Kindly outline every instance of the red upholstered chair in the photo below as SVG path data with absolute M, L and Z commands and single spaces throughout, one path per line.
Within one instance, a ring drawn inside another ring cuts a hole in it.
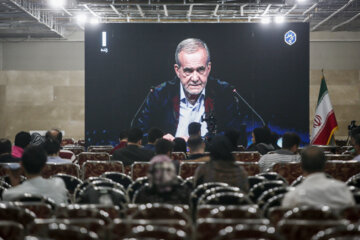
M 360 239 L 360 227 L 359 225 L 349 224 L 351 225 L 335 227 L 326 229 L 319 232 L 315 235 L 313 236 L 312 240 L 321 240 L 340 239 L 353 240 Z
M 277 226 L 278 222 L 282 219 L 286 212 L 287 212 L 292 209 L 288 208 L 284 208 L 280 206 L 281 207 L 277 206 L 279 207 L 273 207 L 268 210 L 268 214 L 267 216 L 270 221 L 270 222 L 273 226 Z
M 360 206 L 358 205 L 354 205 L 356 206 L 347 207 L 343 209 L 340 211 L 340 215 L 341 217 L 350 221 L 353 223 L 355 223 L 359 221 L 360 219 Z
M 107 146 L 89 146 L 87 150 L 89 151 L 87 152 L 105 152 L 111 154 L 111 152 L 113 148 L 113 146 L 109 145 Z
M 190 225 L 183 220 L 169 219 L 157 219 L 153 220 L 139 219 L 115 219 L 113 223 L 113 227 L 111 231 L 110 238 L 111 239 L 115 240 L 119 239 L 124 239 L 125 237 L 126 236 L 130 234 L 132 229 L 137 226 L 145 226 L 149 225 L 165 227 L 173 228 L 179 230 L 180 230 L 184 231 L 189 237 L 192 233 L 192 229 Z
M 259 173 L 260 173 L 260 169 L 258 163 L 256 162 L 237 162 L 237 164 L 243 167 L 246 171 L 249 177 L 250 176 L 254 176 Z
M 68 152 L 69 151 L 60 150 L 59 154 L 59 158 L 60 157 L 64 159 L 68 159 L 71 160 L 74 156 L 75 158 L 74 154 L 75 155 L 74 153 L 70 151 Z
M 300 163 L 297 163 L 292 162 L 288 163 L 275 163 L 272 167 L 272 171 L 275 172 L 276 172 L 286 179 L 289 184 L 290 184 L 300 176 L 302 175 L 302 171 Z
M 339 161 L 336 160 L 332 161 L 327 161 L 325 167 L 325 173 L 326 173 L 330 175 L 336 179 L 342 181 L 346 181 L 352 176 L 360 172 L 360 162 L 356 161 Z
M 352 155 L 344 154 L 326 154 L 326 159 L 329 160 L 344 160 L 344 161 L 348 160 L 352 160 L 354 157 Z
M 241 189 L 237 187 L 225 186 L 221 186 L 217 187 L 211 188 L 207 190 L 203 193 L 199 199 L 197 204 L 200 205 L 200 204 L 204 204 L 204 202 L 208 196 L 212 195 L 212 194 L 224 192 L 229 192 L 242 193 Z
M 190 221 L 190 216 L 189 216 L 187 211 L 186 211 L 182 208 L 175 205 L 166 204 L 162 204 L 156 203 L 152 204 L 148 204 L 140 205 L 137 210 L 130 217 L 130 219 L 146 219 L 150 220 L 159 219 L 172 219 L 183 220 L 187 222 L 188 224 Z
M 249 194 L 250 199 L 255 203 L 256 203 L 259 198 L 264 192 L 269 190 L 273 188 L 281 187 L 285 187 L 288 185 L 282 181 L 266 181 L 258 184 L 257 184 L 250 189 Z
M 82 181 L 78 178 L 74 176 L 66 174 L 61 173 L 59 174 L 54 175 L 51 177 L 57 177 L 63 179 L 64 182 L 67 189 L 70 194 L 73 194 L 75 190 L 78 185 L 82 184 Z
M 13 221 L 21 224 L 25 229 L 28 225 L 32 224 L 36 216 L 34 213 L 27 209 L 22 208 L 10 204 L 6 204 L 0 203 L 0 220 Z
M 61 144 L 61 146 L 70 145 L 74 145 L 75 143 L 75 142 L 74 138 L 63 138 Z
M 128 238 L 143 239 L 157 239 L 176 240 L 183 240 L 187 238 L 187 236 L 185 232 L 174 228 L 158 226 L 148 225 L 146 226 L 140 226 L 134 227 L 131 231 L 131 233 L 127 236 Z
M 186 153 L 182 152 L 172 152 L 171 155 L 171 159 L 176 160 L 186 160 L 187 156 L 186 157 Z
M 138 190 L 147 183 L 148 183 L 148 178 L 146 177 L 139 177 L 141 178 L 137 178 L 133 183 L 128 186 L 127 190 L 127 194 L 130 200 L 131 201 L 132 201 L 135 194 L 137 190 Z
M 135 180 L 140 177 L 144 177 L 147 176 L 149 166 L 150 166 L 148 162 L 134 162 L 131 167 L 131 176 L 133 180 Z
M 257 152 L 232 152 L 233 155 L 235 160 L 237 161 L 246 162 L 258 162 L 261 156 L 261 154 Z
M 83 152 L 85 152 L 85 150 L 84 146 L 74 145 L 66 145 L 68 146 L 64 146 L 63 149 L 66 150 L 73 152 L 76 156 L 77 155 Z
M 307 220 L 287 219 L 283 219 L 278 223 L 277 228 L 278 232 L 284 236 L 286 240 L 309 240 L 316 234 L 320 231 L 331 227 L 346 226 L 349 222 L 346 220 L 330 220 L 326 221 L 312 220 Z
M 65 224 L 61 223 L 60 224 L 54 223 L 53 223 L 49 225 L 48 234 L 47 234 L 49 238 L 56 240 L 72 239 L 81 240 L 94 240 L 99 239 L 98 235 L 96 233 L 89 231 L 82 227 L 79 227 Z
M 180 166 L 180 173 L 179 175 L 184 179 L 188 178 L 189 177 L 194 176 L 196 170 L 198 166 L 199 166 L 205 163 L 199 162 L 182 162 Z
M 78 163 L 80 166 L 84 164 L 83 163 L 89 160 L 93 160 L 106 161 L 110 160 L 110 156 L 109 154 L 105 152 L 101 153 L 95 152 L 83 152 L 78 155 Z
M 304 207 L 298 207 L 291 210 L 285 213 L 283 218 L 286 219 L 292 219 L 311 220 L 336 220 L 340 219 L 340 218 L 339 214 L 327 207 L 318 207 L 320 208 L 303 206 Z
M 24 234 L 24 229 L 22 225 L 17 222 L 14 221 L 10 221 L 0 220 L 0 239 L 9 240 L 23 240 Z
M 285 187 L 277 187 L 269 189 L 264 192 L 258 197 L 257 202 L 258 206 L 261 208 L 266 204 L 269 199 L 275 196 L 280 194 L 284 194 L 288 192 L 288 188 L 284 186 Z
M 81 146 L 85 146 L 85 140 L 83 139 L 79 139 L 77 142 L 77 144 Z
M 258 207 L 249 205 L 238 206 L 236 205 L 230 205 L 228 206 L 221 206 L 211 210 L 210 215 L 209 213 L 209 218 L 213 218 L 232 219 L 257 219 L 261 217 L 260 211 Z
M 96 177 L 106 172 L 118 172 L 123 173 L 124 171 L 123 163 L 119 161 L 86 161 L 82 166 L 82 179 L 86 179 L 90 177 Z
M 215 239 L 220 230 L 230 226 L 235 226 L 239 224 L 252 225 L 268 225 L 270 220 L 266 219 L 223 219 L 205 218 L 201 218 L 197 220 L 195 235 L 196 233 L 196 238 L 194 239 L 200 240 L 204 240 Z
M 48 218 L 52 217 L 53 213 L 52 206 L 48 204 L 40 202 L 14 202 L 13 204 L 16 206 L 29 210 L 35 214 L 37 218 Z
M 283 237 L 276 232 L 274 227 L 265 225 L 251 225 L 239 224 L 239 225 L 227 227 L 220 231 L 218 235 L 217 240 L 223 240 L 242 239 L 246 238 L 247 239 L 260 239 L 279 240 L 283 240 Z
M 72 163 L 66 164 L 48 163 L 47 163 L 43 169 L 42 171 L 42 175 L 44 178 L 48 178 L 54 175 L 62 173 L 65 174 L 71 175 L 76 177 L 79 178 L 80 169 L 78 165 Z
M 127 175 L 123 173 L 110 171 L 108 171 L 104 173 L 100 176 L 109 179 L 120 184 L 126 189 L 127 189 L 129 185 L 133 182 L 131 178 Z
M 95 218 L 103 220 L 105 223 L 107 225 L 111 223 L 111 219 L 108 213 L 102 210 L 97 208 L 97 205 L 87 204 L 89 205 L 70 204 L 72 205 L 62 205 L 57 208 L 55 213 L 55 217 L 59 219 L 68 219 L 72 218 L 76 219 L 81 218 L 79 219 L 88 218 Z

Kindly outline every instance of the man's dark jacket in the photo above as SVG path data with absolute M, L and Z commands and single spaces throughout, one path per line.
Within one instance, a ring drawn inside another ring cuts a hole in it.
M 145 133 L 152 127 L 159 127 L 165 132 L 175 135 L 179 121 L 180 101 L 180 81 L 177 77 L 170 81 L 165 82 L 156 87 L 146 100 L 145 105 L 135 122 L 135 126 L 141 128 Z M 227 129 L 235 129 L 239 130 L 244 121 L 248 116 L 248 112 L 245 116 L 245 111 L 241 110 L 238 103 L 238 99 L 233 94 L 231 86 L 226 82 L 214 79 L 209 76 L 206 88 L 204 105 L 205 103 L 205 113 L 213 112 L 217 121 L 218 132 L 221 132 Z
M 122 162 L 123 162 L 124 166 L 128 166 L 134 163 L 135 162 L 149 162 L 154 155 L 154 152 L 143 148 L 136 145 L 128 145 L 127 147 L 116 150 L 113 155 L 112 159 L 114 160 L 118 160 Z

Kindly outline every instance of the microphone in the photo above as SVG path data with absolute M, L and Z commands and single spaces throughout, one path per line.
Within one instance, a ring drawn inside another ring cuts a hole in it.
M 142 103 L 137 110 L 131 122 L 130 127 L 133 128 L 133 125 L 136 118 L 143 107 L 144 106 L 147 99 L 150 95 L 150 94 L 154 92 L 154 88 L 156 87 L 152 86 L 151 86 L 148 93 L 147 94 L 144 99 Z
M 232 92 L 244 102 L 242 103 L 245 103 L 250 110 L 259 118 L 263 125 L 264 126 L 266 126 L 265 122 L 262 117 L 258 114 L 252 106 L 239 94 L 237 90 L 234 86 L 231 86 Z

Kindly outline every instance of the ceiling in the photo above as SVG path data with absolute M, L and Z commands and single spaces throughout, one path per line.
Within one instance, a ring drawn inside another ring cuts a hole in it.
M 57 9 L 50 6 L 48 0 L 0 0 L 0 38 L 64 38 L 73 32 L 84 28 L 78 21 L 81 14 L 91 21 L 104 23 L 113 22 L 261 22 L 263 18 L 274 20 L 276 16 L 283 16 L 287 22 L 310 22 L 310 31 L 360 31 L 360 0 L 305 0 L 301 2 L 297 0 L 191 0 L 67 0 L 65 6 Z

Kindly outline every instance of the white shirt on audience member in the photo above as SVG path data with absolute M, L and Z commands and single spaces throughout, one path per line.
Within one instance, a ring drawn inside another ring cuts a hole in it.
M 62 157 L 56 156 L 48 156 L 47 159 L 47 163 L 51 163 L 64 164 L 68 164 L 72 163 L 71 160 L 65 159 L 60 158 Z
M 276 163 L 291 162 L 300 162 L 301 158 L 300 155 L 296 154 L 295 154 L 289 150 L 283 149 L 281 149 L 274 152 L 275 153 L 270 153 L 263 155 L 260 159 L 258 163 L 259 163 L 260 170 L 261 172 L 265 172 L 272 167 L 272 165 Z
M 3 201 L 12 201 L 25 193 L 27 193 L 44 196 L 50 198 L 54 200 L 56 204 L 67 203 L 67 190 L 64 181 L 60 178 L 56 178 L 45 179 L 40 176 L 27 180 L 19 185 L 6 190 L 3 193 Z
M 307 176 L 302 183 L 295 187 L 293 191 L 288 192 L 285 196 L 282 203 L 282 207 L 291 208 L 303 206 L 311 206 L 318 207 L 327 206 L 331 208 L 342 208 L 342 207 L 355 205 L 355 202 L 353 196 L 348 187 L 345 183 L 334 179 L 327 178 L 325 174 L 320 172 L 318 173 L 314 173 Z

